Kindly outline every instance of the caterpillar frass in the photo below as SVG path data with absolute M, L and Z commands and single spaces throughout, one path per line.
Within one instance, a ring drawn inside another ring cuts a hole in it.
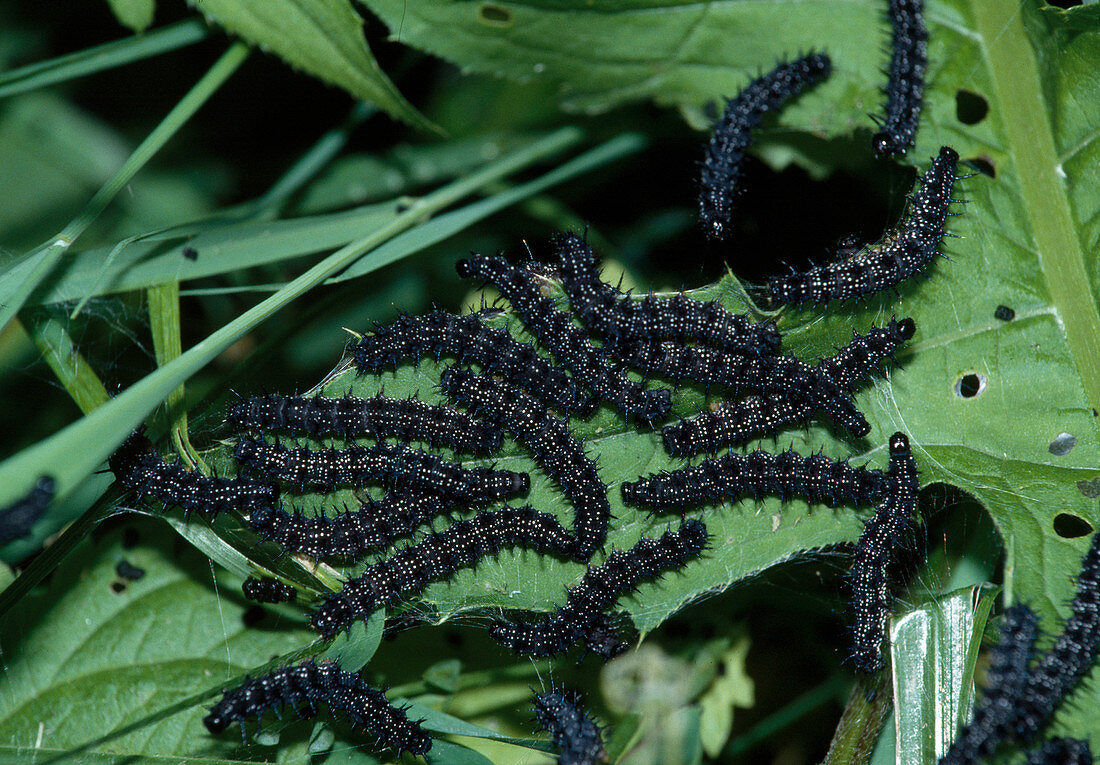
M 360 486 L 369 480 L 385 480 L 394 488 L 432 491 L 449 500 L 472 504 L 483 504 L 528 491 L 529 475 L 507 471 L 498 471 L 483 467 L 466 469 L 432 454 L 398 444 L 380 444 L 368 447 L 351 446 L 340 449 L 313 450 L 286 446 L 246 437 L 238 441 L 234 454 L 236 461 L 252 469 L 299 486 L 333 487 L 347 484 Z
M 56 490 L 56 483 L 51 476 L 41 476 L 26 495 L 7 508 L 0 511 L 0 546 L 15 540 L 23 538 L 29 535 L 33 527 L 43 515 Z
M 452 366 L 443 372 L 440 383 L 445 394 L 467 406 L 472 412 L 511 432 L 549 476 L 556 480 L 574 507 L 573 538 L 573 553 L 576 560 L 586 561 L 602 546 L 606 538 L 611 511 L 607 495 L 607 487 L 601 480 L 594 461 L 586 455 L 584 445 L 572 435 L 565 421 L 547 411 L 546 407 L 514 386 Z
M 335 435 L 344 438 L 367 435 L 377 438 L 394 437 L 403 442 L 424 441 L 433 446 L 447 446 L 455 450 L 477 454 L 487 454 L 499 450 L 502 434 L 485 424 L 447 407 L 428 404 L 414 397 L 399 399 L 378 395 L 367 398 L 348 396 L 336 398 L 271 395 L 243 398 L 230 408 L 225 420 L 239 427 L 256 430 L 272 430 L 316 436 Z
M 259 578 L 249 577 L 243 581 L 242 588 L 243 595 L 246 599 L 261 603 L 273 603 L 294 602 L 297 597 L 297 591 L 292 587 L 276 579 L 268 577 Z
M 881 471 L 851 466 L 845 461 L 834 461 L 820 454 L 806 456 L 790 450 L 776 454 L 758 450 L 745 454 L 731 453 L 671 472 L 667 471 L 621 485 L 624 502 L 659 509 L 683 509 L 696 505 L 739 500 L 747 496 L 757 499 L 765 495 L 777 495 L 783 500 L 799 495 L 810 502 L 822 502 L 834 507 L 841 503 L 863 505 L 874 503 L 882 497 L 885 481 Z
M 369 498 L 363 501 L 359 510 L 349 510 L 333 515 L 306 516 L 298 512 L 291 513 L 279 507 L 260 507 L 250 513 L 249 526 L 264 539 L 278 544 L 284 552 L 303 554 L 317 560 L 335 557 L 354 558 L 368 551 L 385 547 L 393 541 L 410 535 L 419 527 L 445 514 L 448 506 L 438 495 L 426 492 L 388 493 L 379 502 Z
M 584 637 L 594 625 L 605 631 L 608 623 L 601 617 L 623 596 L 633 592 L 641 582 L 658 578 L 665 573 L 679 569 L 689 560 L 699 555 L 706 546 L 708 535 L 705 525 L 699 521 L 690 519 L 682 522 L 676 531 L 669 531 L 658 538 L 642 538 L 631 549 L 613 551 L 602 565 L 589 567 L 579 583 L 568 590 L 566 604 L 539 622 L 531 623 L 500 622 L 491 629 L 490 635 L 501 644 L 520 654 L 545 657 L 561 654 Z
M 186 513 L 199 512 L 211 518 L 222 512 L 247 513 L 256 508 L 273 505 L 278 496 L 278 487 L 265 481 L 243 477 L 234 478 L 210 477 L 188 470 L 177 464 L 166 463 L 153 450 L 152 443 L 139 431 L 133 432 L 107 462 L 119 483 L 141 495 L 150 495 L 168 505 L 179 505 Z
M 364 619 L 380 607 L 387 606 L 401 598 L 419 594 L 429 583 L 445 580 L 461 569 L 469 567 L 505 548 L 518 548 L 564 556 L 572 551 L 572 541 L 569 534 L 551 514 L 535 512 L 530 506 L 481 512 L 467 520 L 458 520 L 442 531 L 429 534 L 415 544 L 407 546 L 389 557 L 369 567 L 359 576 L 348 581 L 339 592 L 330 595 L 311 617 L 311 624 L 322 636 L 328 638 L 347 628 L 357 619 Z
M 888 15 L 892 29 L 891 58 L 886 89 L 885 116 L 873 118 L 881 129 L 872 136 L 872 147 L 875 154 L 880 157 L 903 155 L 914 143 L 923 100 L 924 80 L 927 67 L 927 45 L 928 35 L 923 16 L 923 0 L 888 0 Z
M 597 402 L 580 384 L 539 354 L 531 344 L 518 341 L 505 330 L 489 327 L 480 320 L 479 316 L 490 312 L 458 316 L 435 310 L 424 316 L 405 316 L 364 336 L 352 351 L 359 374 L 377 373 L 396 368 L 401 360 L 418 360 L 427 356 L 437 360 L 446 355 L 463 364 L 475 363 L 517 385 L 562 413 L 586 415 L 593 411 Z
M 779 346 L 781 339 L 773 321 L 752 322 L 745 315 L 730 313 L 716 301 L 695 301 L 682 293 L 668 297 L 648 296 L 641 300 L 635 300 L 600 280 L 593 251 L 582 237 L 570 232 L 557 235 L 554 240 L 561 282 L 571 304 L 587 327 L 606 339 L 615 354 L 621 341 L 650 342 L 665 339 L 683 340 L 693 338 L 725 350 L 737 350 L 766 354 L 774 352 Z
M 1085 740 L 1065 738 L 1056 738 L 1044 743 L 1041 748 L 1029 754 L 1026 765 L 1090 765 L 1094 762 L 1089 743 Z
M 863 673 L 875 673 L 883 667 L 882 648 L 889 614 L 888 573 L 897 549 L 907 541 L 916 511 L 919 490 L 918 473 L 907 436 L 899 432 L 890 438 L 890 460 L 884 497 L 867 523 L 857 543 L 849 576 L 851 592 L 851 609 L 854 615 L 852 660 L 857 670 Z
M 393 747 L 398 753 L 407 752 L 422 756 L 431 749 L 432 740 L 419 723 L 408 719 L 405 709 L 392 706 L 380 690 L 370 687 L 357 674 L 340 670 L 336 664 L 319 664 L 308 661 L 299 665 L 281 668 L 262 676 L 247 680 L 239 687 L 225 692 L 220 700 L 203 719 L 203 724 L 213 734 L 222 733 L 231 723 L 238 723 L 244 736 L 245 724 L 248 719 L 259 720 L 265 712 L 290 707 L 302 717 L 314 717 L 318 703 L 324 702 L 332 712 L 341 711 L 355 728 L 364 728 L 378 738 L 383 745 Z
M 1008 740 L 1013 733 L 1013 725 L 1021 696 L 1028 680 L 1028 666 L 1033 655 L 1038 634 L 1038 618 L 1026 605 L 1018 604 L 1006 609 L 1001 623 L 999 642 L 991 651 L 984 692 L 970 723 L 960 730 L 949 750 L 939 761 L 939 765 L 966 765 L 979 762 L 991 756 L 1000 744 Z
M 1071 604 L 1072 612 L 1050 649 L 1041 657 L 1031 672 L 1018 706 L 1014 735 L 1020 741 L 1031 742 L 1051 719 L 1056 709 L 1084 677 L 1094 665 L 1100 645 L 1100 533 L 1096 533 L 1083 560 L 1081 571 L 1077 579 L 1077 592 Z
M 646 421 L 666 416 L 671 408 L 671 395 L 669 390 L 647 390 L 627 378 L 624 373 L 610 366 L 607 352 L 593 347 L 582 330 L 573 324 L 570 315 L 556 308 L 551 299 L 542 295 L 529 272 L 509 265 L 503 258 L 475 255 L 457 262 L 456 269 L 460 277 L 481 279 L 495 286 L 523 321 L 528 330 L 544 344 L 552 356 L 601 399 L 612 402 L 625 413 Z
M 706 233 L 713 238 L 720 239 L 726 235 L 734 201 L 742 190 L 740 186 L 745 152 L 753 144 L 753 131 L 759 127 L 765 114 L 776 109 L 805 88 L 826 78 L 831 73 L 831 61 L 826 54 L 811 54 L 790 62 L 780 63 L 770 72 L 754 80 L 727 103 L 723 115 L 715 126 L 702 165 L 699 196 L 699 216 Z
M 809 423 L 819 409 L 824 409 L 834 423 L 843 425 L 853 436 L 861 437 L 870 432 L 870 424 L 846 397 L 834 395 L 826 398 L 805 393 L 804 386 L 790 380 L 786 385 L 786 392 L 752 396 L 738 401 L 727 401 L 695 417 L 665 426 L 661 432 L 665 448 L 673 456 L 688 456 L 701 452 L 714 453 L 723 446 L 743 443 L 758 437 L 777 434 L 784 427 Z M 853 340 L 833 356 L 825 358 L 815 367 L 805 367 L 816 375 L 833 383 L 835 387 L 829 390 L 852 391 L 915 333 L 915 323 L 909 318 L 898 321 L 892 320 L 883 328 L 873 328 L 864 335 L 854 335 Z M 719 374 L 714 371 L 695 375 L 700 380 L 715 379 Z
M 894 287 L 930 265 L 938 253 L 940 245 L 945 235 L 944 226 L 952 201 L 951 194 L 957 175 L 958 154 L 952 149 L 944 146 L 920 181 L 920 188 L 910 198 L 908 217 L 892 230 L 878 243 L 866 248 L 851 258 L 833 261 L 806 271 L 773 278 L 768 283 L 771 303 L 778 304 L 826 303 L 833 300 L 853 299 Z
M 558 765 L 596 765 L 609 761 L 603 743 L 601 729 L 583 708 L 583 699 L 577 691 L 551 691 L 535 696 L 534 709 L 540 729 L 549 733 L 559 752 Z

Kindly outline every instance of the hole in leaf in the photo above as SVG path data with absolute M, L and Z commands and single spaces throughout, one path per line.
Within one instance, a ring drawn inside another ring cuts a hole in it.
M 1066 513 L 1060 513 L 1054 518 L 1053 525 L 1054 530 L 1060 537 L 1069 539 L 1082 537 L 1090 534 L 1093 530 L 1091 525 L 1086 521 L 1078 516 Z
M 512 22 L 512 14 L 508 9 L 495 5 L 486 3 L 482 5 L 478 10 L 478 16 L 482 22 L 492 26 L 503 27 L 511 26 Z
M 977 396 L 986 388 L 986 380 L 984 376 L 977 373 L 970 372 L 961 376 L 956 383 L 955 389 L 957 397 L 966 398 L 972 398 Z
M 1068 454 L 1077 443 L 1077 439 L 1071 434 L 1063 432 L 1056 437 L 1050 444 L 1048 448 L 1051 454 L 1058 456 L 1064 456 Z
M 968 125 L 978 124 L 986 117 L 989 111 L 988 101 L 981 95 L 965 90 L 959 90 L 956 94 L 956 109 L 957 119 L 962 123 Z
M 968 159 L 967 161 L 977 172 L 992 178 L 996 178 L 996 168 L 994 162 L 988 157 L 983 156 Z
M 110 586 L 112 592 L 116 594 L 120 594 L 126 590 L 127 586 L 125 582 L 115 581 Z

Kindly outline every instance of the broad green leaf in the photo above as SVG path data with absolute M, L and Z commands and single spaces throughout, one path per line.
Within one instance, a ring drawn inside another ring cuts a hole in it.
M 128 27 L 135 32 L 142 32 L 152 23 L 156 7 L 156 0 L 107 0 L 112 10 L 120 24 Z
M 294 650 L 311 639 L 303 619 L 282 622 L 280 630 L 249 628 L 244 617 L 248 606 L 239 593 L 240 577 L 212 577 L 213 569 L 204 556 L 183 546 L 153 523 L 133 521 L 128 532 L 117 531 L 70 557 L 56 573 L 49 590 L 32 596 L 3 620 L 4 694 L 0 694 L 0 734 L 8 746 L 62 751 L 124 726 Z M 230 757 L 240 743 L 234 736 L 212 739 L 201 725 L 202 706 L 190 706 L 186 712 L 167 717 L 111 743 L 110 751 L 122 754 Z M 145 576 L 135 581 L 122 580 L 114 571 L 120 559 L 145 570 Z M 138 545 L 120 542 L 130 533 L 137 533 Z
M 362 0 L 404 43 L 448 59 L 468 70 L 501 74 L 520 81 L 542 81 L 558 87 L 567 108 L 600 112 L 628 101 L 651 99 L 662 105 L 683 108 L 696 124 L 703 125 L 702 105 L 736 93 L 761 68 L 801 51 L 826 49 L 835 63 L 832 78 L 783 112 L 781 123 L 832 136 L 870 125 L 864 115 L 880 101 L 881 47 L 866 42 L 886 38 L 881 4 L 872 2 L 716 3 L 693 0 L 600 0 L 585 3 L 536 0 L 504 0 L 493 3 L 445 0 Z M 961 25 L 957 12 L 942 14 L 943 24 Z
M 348 0 L 192 0 L 192 4 L 210 20 L 326 82 L 343 88 L 356 98 L 373 102 L 393 116 L 421 129 L 432 131 L 437 129 L 406 100 L 382 71 L 367 45 L 362 27 L 363 23 Z

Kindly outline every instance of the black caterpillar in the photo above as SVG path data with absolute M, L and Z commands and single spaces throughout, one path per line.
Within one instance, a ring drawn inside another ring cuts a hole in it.
M 684 520 L 677 531 L 669 531 L 658 538 L 642 538 L 629 550 L 612 552 L 602 565 L 589 567 L 579 583 L 568 590 L 566 604 L 537 623 L 500 622 L 491 629 L 491 637 L 517 653 L 541 657 L 553 656 L 564 652 L 582 639 L 595 624 L 605 631 L 608 623 L 601 618 L 621 597 L 634 591 L 641 582 L 680 568 L 690 559 L 700 554 L 706 545 L 708 534 L 704 524 L 696 520 Z
M 400 598 L 417 594 L 432 582 L 445 580 L 454 574 L 505 548 L 520 547 L 538 552 L 566 556 L 571 554 L 573 547 L 571 536 L 551 514 L 535 512 L 530 506 L 480 512 L 471 519 L 456 521 L 443 531 L 429 534 L 420 541 L 367 568 L 361 575 L 348 581 L 340 591 L 329 596 L 312 616 L 311 625 L 324 637 L 330 637 L 349 627 L 354 620 L 367 617 L 377 609 L 391 604 Z
M 294 602 L 297 597 L 297 591 L 292 587 L 276 579 L 268 577 L 259 578 L 253 577 L 247 577 L 242 584 L 242 592 L 246 599 L 262 603 L 273 603 Z
M 252 511 L 249 520 L 250 528 L 266 540 L 276 542 L 286 553 L 301 553 L 317 560 L 333 557 L 355 557 L 366 551 L 383 548 L 396 539 L 409 536 L 419 527 L 446 513 L 448 505 L 436 494 L 424 492 L 389 492 L 379 502 L 368 497 L 362 501 L 360 509 L 347 511 L 333 515 L 306 516 L 298 512 L 291 513 L 281 508 L 263 507 Z
M 909 318 L 898 321 L 892 320 L 883 328 L 873 328 L 864 335 L 854 334 L 851 342 L 813 368 L 796 361 L 791 376 L 800 377 L 812 374 L 833 384 L 829 392 L 840 390 L 842 395 L 827 397 L 805 392 L 805 386 L 793 381 L 783 390 L 776 390 L 767 395 L 751 396 L 741 400 L 723 402 L 711 410 L 693 418 L 665 426 L 662 431 L 663 442 L 670 455 L 683 457 L 702 452 L 713 453 L 726 444 L 740 444 L 761 436 L 774 435 L 786 426 L 806 424 L 828 403 L 827 413 L 853 435 L 860 437 L 869 433 L 870 426 L 847 397 L 869 374 L 875 370 L 915 333 L 915 323 Z M 692 379 L 710 380 L 707 374 L 699 373 Z
M 395 437 L 402 441 L 424 441 L 434 446 L 445 445 L 455 450 L 481 454 L 493 453 L 500 448 L 502 436 L 500 432 L 477 420 L 447 407 L 431 405 L 413 397 L 401 399 L 388 397 L 379 394 L 368 398 L 346 396 L 337 398 L 272 395 L 244 398 L 233 405 L 226 416 L 227 421 L 239 427 L 260 430 L 275 430 L 312 435 L 336 435 L 346 439 L 353 436 L 368 435 L 378 438 Z
M 895 558 L 896 551 L 908 538 L 916 511 L 919 490 L 918 473 L 907 436 L 896 432 L 890 439 L 890 460 L 884 497 L 858 540 L 849 576 L 852 595 L 851 608 L 854 615 L 852 660 L 857 670 L 864 673 L 875 673 L 883 667 L 882 645 L 886 634 L 886 625 L 889 614 L 888 571 Z
M 330 487 L 348 484 L 360 486 L 369 480 L 385 480 L 394 488 L 410 488 L 434 492 L 447 499 L 470 504 L 483 504 L 528 491 L 529 475 L 508 471 L 498 471 L 483 467 L 466 469 L 432 454 L 398 444 L 380 444 L 368 447 L 351 446 L 340 449 L 313 450 L 286 446 L 246 437 L 239 440 L 234 452 L 237 461 L 255 470 L 296 485 Z
M 699 198 L 699 216 L 705 231 L 713 238 L 723 238 L 726 234 L 734 200 L 741 191 L 740 184 L 745 151 L 753 142 L 752 131 L 759 127 L 765 114 L 774 110 L 808 86 L 826 78 L 831 73 L 831 61 L 826 54 L 812 54 L 789 62 L 781 63 L 770 72 L 752 81 L 734 98 L 728 101 L 723 115 L 715 127 L 702 164 Z
M 872 147 L 875 154 L 881 157 L 903 154 L 914 144 L 922 105 L 925 73 L 927 68 L 927 45 L 928 35 L 923 16 L 923 0 L 888 0 L 888 14 L 892 29 L 891 58 L 886 89 L 885 117 L 874 119 L 881 129 L 872 136 Z
M 33 527 L 43 515 L 56 490 L 56 483 L 51 476 L 41 476 L 27 494 L 9 507 L 0 511 L 0 546 L 29 535 Z
M 1094 761 L 1088 742 L 1084 740 L 1065 738 L 1056 738 L 1046 742 L 1040 749 L 1030 753 L 1025 765 L 1092 765 Z
M 716 301 L 695 301 L 682 293 L 664 299 L 649 295 L 641 300 L 634 300 L 602 281 L 597 271 L 594 252 L 583 238 L 573 233 L 563 233 L 555 237 L 555 247 L 562 286 L 585 326 L 604 337 L 612 353 L 628 363 L 635 359 L 618 344 L 623 342 L 638 343 L 669 339 L 681 342 L 690 337 L 727 350 L 749 351 L 764 354 L 775 352 L 781 339 L 773 321 L 752 322 L 745 315 L 730 313 Z
M 734 391 L 751 389 L 767 395 L 796 392 L 812 406 L 814 411 L 824 410 L 833 421 L 858 437 L 870 432 L 870 425 L 851 400 L 849 392 L 840 388 L 827 376 L 792 356 L 774 357 L 754 357 L 695 346 L 683 346 L 665 341 L 661 343 L 633 343 L 625 345 L 635 365 L 649 372 L 678 380 L 685 378 L 706 386 L 717 384 Z M 721 442 L 710 446 L 717 449 Z
M 983 696 L 976 708 L 971 722 L 960 731 L 949 750 L 940 760 L 940 765 L 967 765 L 981 761 L 992 755 L 1000 744 L 1011 737 L 1018 704 L 1028 680 L 1028 667 L 1034 653 L 1038 630 L 1038 618 L 1026 605 L 1018 604 L 1006 609 L 1001 626 L 999 642 L 991 651 Z
M 492 284 L 522 318 L 527 329 L 544 344 L 551 354 L 601 399 L 612 402 L 623 412 L 645 421 L 667 416 L 671 406 L 671 395 L 669 390 L 647 390 L 627 378 L 624 373 L 610 366 L 607 352 L 593 347 L 581 329 L 574 325 L 569 314 L 556 308 L 551 299 L 542 295 L 529 272 L 512 266 L 500 257 L 474 255 L 455 264 L 458 274 L 465 278 L 478 278 Z
M 671 472 L 663 472 L 621 485 L 624 502 L 660 509 L 684 509 L 695 505 L 735 501 L 749 496 L 755 499 L 772 493 L 785 500 L 792 496 L 801 496 L 811 502 L 823 502 L 832 507 L 842 503 L 871 504 L 882 497 L 885 482 L 882 472 L 861 467 L 852 467 L 845 461 L 834 461 L 820 454 L 806 456 L 790 450 L 776 454 L 758 450 L 745 454 L 731 453 Z
M 1019 703 L 1014 736 L 1024 742 L 1033 740 L 1048 723 L 1056 709 L 1084 677 L 1095 663 L 1100 642 L 1100 533 L 1094 534 L 1077 579 L 1077 592 L 1071 604 L 1072 613 L 1052 646 L 1040 659 L 1030 673 L 1026 687 Z
M 211 518 L 222 512 L 248 513 L 254 509 L 273 505 L 278 498 L 278 487 L 265 481 L 242 477 L 235 478 L 209 477 L 174 464 L 164 462 L 141 431 L 135 431 L 109 459 L 108 464 L 119 483 L 141 495 L 150 495 L 167 504 L 181 506 L 186 513 L 197 512 Z
M 584 710 L 580 694 L 575 691 L 551 691 L 535 696 L 534 709 L 539 727 L 551 735 L 554 744 L 559 751 L 558 765 L 597 765 L 608 761 L 608 756 L 603 744 L 601 729 Z
M 456 316 L 438 310 L 424 316 L 403 316 L 390 325 L 377 328 L 373 333 L 365 335 L 352 351 L 359 374 L 377 373 L 390 369 L 396 369 L 400 361 L 449 356 L 464 364 L 475 363 L 517 385 L 561 412 L 587 415 L 593 411 L 596 401 L 581 385 L 540 355 L 531 344 L 518 341 L 505 330 L 489 327 L 480 320 L 480 314 Z
M 772 304 L 826 303 L 830 301 L 852 299 L 895 287 L 903 281 L 926 268 L 936 256 L 945 233 L 944 226 L 952 200 L 951 193 L 956 179 L 958 155 L 953 149 L 944 146 L 921 179 L 919 189 L 910 198 L 909 216 L 878 243 L 847 259 L 837 260 L 809 270 L 772 278 L 768 285 Z
M 601 480 L 594 461 L 586 455 L 583 443 L 573 437 L 566 422 L 547 411 L 546 407 L 514 386 L 459 368 L 452 367 L 444 371 L 440 383 L 444 393 L 469 407 L 475 414 L 482 416 L 514 434 L 548 475 L 556 480 L 575 508 L 573 528 L 573 556 L 579 560 L 587 560 L 602 546 L 606 538 L 611 511 L 607 495 L 607 487 Z
M 418 722 L 410 721 L 403 709 L 392 706 L 381 691 L 365 684 L 357 674 L 341 670 L 334 664 L 319 664 L 309 661 L 299 665 L 281 668 L 257 678 L 247 680 L 241 686 L 225 692 L 222 698 L 202 721 L 212 734 L 222 733 L 233 722 L 239 723 L 243 738 L 246 719 L 259 719 L 268 710 L 277 711 L 283 707 L 292 707 L 301 717 L 314 717 L 319 702 L 324 702 L 330 710 L 343 712 L 353 726 L 365 728 L 385 744 L 401 752 L 424 755 L 431 749 L 432 740 Z

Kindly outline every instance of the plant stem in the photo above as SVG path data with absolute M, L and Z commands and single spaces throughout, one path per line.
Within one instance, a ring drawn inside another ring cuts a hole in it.
M 1085 263 L 1085 255 L 1073 221 L 1066 183 L 1057 151 L 1051 121 L 1052 105 L 1043 100 L 1045 90 L 1036 53 L 1025 29 L 1023 14 L 1030 12 L 1016 0 L 980 0 L 971 4 L 976 29 L 980 34 L 1008 143 L 1007 152 L 1014 158 L 1021 197 L 1021 209 L 1025 211 L 1051 301 L 1073 357 L 1090 406 L 1100 408 L 1100 319 Z

